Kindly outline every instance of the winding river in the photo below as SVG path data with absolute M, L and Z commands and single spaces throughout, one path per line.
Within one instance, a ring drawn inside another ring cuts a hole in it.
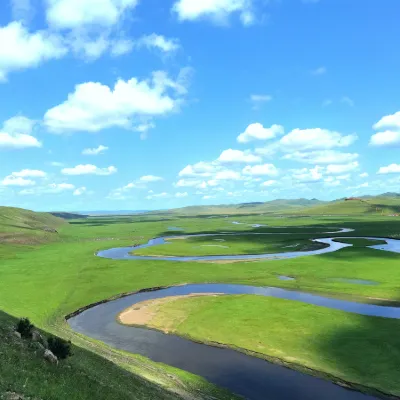
M 302 373 L 231 349 L 215 347 L 193 342 L 184 338 L 148 329 L 124 326 L 116 321 L 117 314 L 132 305 L 146 300 L 197 293 L 249 294 L 263 296 L 269 296 L 301 302 L 363 315 L 400 319 L 400 308 L 383 306 L 340 300 L 312 294 L 271 287 L 255 287 L 243 285 L 217 284 L 194 284 L 160 289 L 149 289 L 89 308 L 67 320 L 71 327 L 75 331 L 104 342 L 113 347 L 145 356 L 157 362 L 161 362 L 193 373 L 203 377 L 213 383 L 252 400 L 312 400 L 316 399 L 337 400 L 373 400 L 373 396 L 350 390 L 326 380 Z M 137 256 L 129 254 L 133 250 L 165 243 L 165 238 L 157 238 L 149 241 L 146 245 L 105 250 L 98 253 L 99 257 L 125 260 L 129 259 L 144 260 L 194 261 L 205 260 L 291 258 L 332 252 L 351 245 L 332 241 L 336 238 L 314 239 L 315 241 L 326 244 L 325 248 L 319 250 L 273 254 L 230 256 L 178 257 L 163 257 Z M 369 246 L 376 249 L 400 253 L 400 240 L 370 237 L 361 238 L 386 241 L 384 245 Z M 221 233 L 189 236 L 221 236 Z M 344 229 L 330 233 L 346 233 L 352 230 Z

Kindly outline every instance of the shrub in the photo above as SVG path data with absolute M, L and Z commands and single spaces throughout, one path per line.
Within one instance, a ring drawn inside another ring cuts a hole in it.
M 69 340 L 68 342 L 60 338 L 56 337 L 50 337 L 48 340 L 48 347 L 51 352 L 58 358 L 61 359 L 65 359 L 71 355 L 72 355 L 71 348 L 71 343 Z
M 20 333 L 23 338 L 31 338 L 32 336 L 32 331 L 34 327 L 30 322 L 31 321 L 27 318 L 24 318 L 19 320 L 16 327 L 16 331 Z

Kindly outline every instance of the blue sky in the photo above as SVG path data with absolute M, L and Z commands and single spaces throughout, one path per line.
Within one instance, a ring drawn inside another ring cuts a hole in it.
M 0 204 L 40 210 L 157 209 L 199 204 L 219 204 L 303 197 L 327 200 L 346 196 L 400 191 L 400 57 L 398 51 L 400 5 L 397 0 L 376 1 L 320 0 L 24 0 L 7 0 L 0 3 Z

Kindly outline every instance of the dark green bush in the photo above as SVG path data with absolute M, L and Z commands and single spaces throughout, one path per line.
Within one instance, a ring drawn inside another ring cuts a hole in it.
M 34 327 L 30 322 L 31 321 L 27 318 L 24 318 L 19 320 L 16 327 L 16 331 L 20 333 L 23 338 L 31 338 L 32 336 L 32 331 Z
M 48 340 L 48 347 L 51 352 L 58 358 L 61 359 L 65 359 L 70 356 L 72 355 L 71 348 L 71 343 L 69 340 L 68 342 L 58 337 L 50 337 Z

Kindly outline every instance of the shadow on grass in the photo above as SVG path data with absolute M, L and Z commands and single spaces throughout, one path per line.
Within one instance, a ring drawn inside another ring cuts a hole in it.
M 355 323 L 337 327 L 335 331 L 328 331 L 322 336 L 313 339 L 320 354 L 327 364 L 340 371 L 341 377 L 349 381 L 376 388 L 382 392 L 400 395 L 400 383 L 398 377 L 400 362 L 400 321 L 386 318 L 361 316 L 355 315 L 352 319 Z

